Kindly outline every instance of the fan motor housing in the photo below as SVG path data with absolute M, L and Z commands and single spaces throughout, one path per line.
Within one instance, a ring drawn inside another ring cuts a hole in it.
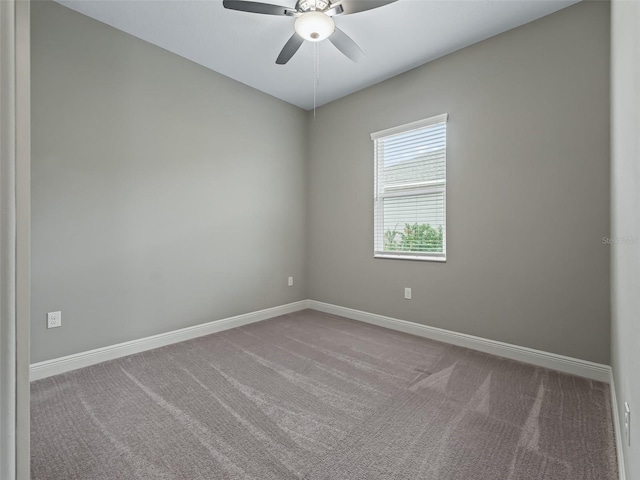
M 327 10 L 331 6 L 331 2 L 328 0 L 298 0 L 295 7 L 298 12 L 323 11 Z

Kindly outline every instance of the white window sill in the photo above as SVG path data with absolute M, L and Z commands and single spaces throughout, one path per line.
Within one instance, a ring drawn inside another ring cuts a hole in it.
M 386 259 L 401 260 L 422 261 L 435 262 L 446 263 L 446 257 L 434 256 L 428 256 L 406 255 L 401 255 L 390 253 L 386 253 L 384 254 L 374 254 L 374 259 Z

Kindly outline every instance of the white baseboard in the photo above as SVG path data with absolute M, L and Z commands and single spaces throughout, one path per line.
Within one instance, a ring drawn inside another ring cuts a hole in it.
M 37 380 L 106 361 L 195 338 L 253 323 L 307 308 L 307 300 L 297 302 L 214 321 L 198 325 L 113 345 L 32 364 L 30 368 L 30 381 Z
M 463 347 L 567 373 L 603 382 L 609 383 L 611 368 L 605 365 L 538 350 L 451 331 L 384 316 L 312 300 L 307 301 L 308 308 L 372 324 L 391 329 Z
M 612 419 L 614 427 L 615 440 L 616 444 L 617 458 L 619 476 L 619 480 L 626 480 L 623 450 L 623 437 L 621 429 L 621 425 L 616 392 L 613 372 L 612 370 L 609 385 L 610 385 L 612 412 Z
M 303 300 L 289 304 L 249 313 L 122 343 L 32 364 L 30 370 L 30 379 L 33 381 L 102 362 L 214 333 L 309 308 L 403 332 L 516 360 L 608 383 L 611 377 L 609 366 L 474 336 L 455 332 L 402 320 L 312 300 Z

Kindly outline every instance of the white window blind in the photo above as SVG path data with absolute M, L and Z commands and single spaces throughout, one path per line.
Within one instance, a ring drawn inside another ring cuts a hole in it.
M 446 257 L 446 135 L 447 113 L 438 116 L 371 134 L 375 149 L 374 240 L 374 256 L 381 257 L 444 261 Z

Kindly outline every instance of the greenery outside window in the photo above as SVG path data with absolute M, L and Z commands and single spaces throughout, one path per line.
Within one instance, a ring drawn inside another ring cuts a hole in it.
M 446 134 L 447 114 L 437 116 L 375 133 L 370 136 L 374 142 L 375 157 L 374 218 L 374 257 L 440 261 L 446 261 Z

